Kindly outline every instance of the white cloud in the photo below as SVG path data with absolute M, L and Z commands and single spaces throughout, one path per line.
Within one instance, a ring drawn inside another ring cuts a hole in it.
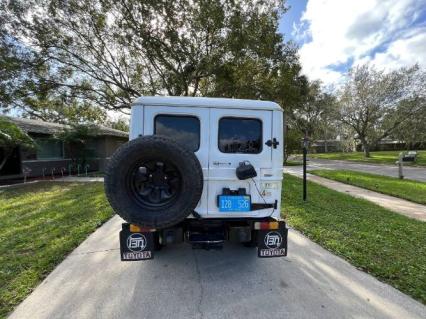
M 339 83 L 342 79 L 342 75 L 348 68 L 354 64 L 369 62 L 375 64 L 381 68 L 393 68 L 412 64 L 417 62 L 426 68 L 426 31 L 425 20 L 422 26 L 418 20 L 426 14 L 426 0 L 308 0 L 306 9 L 302 16 L 300 24 L 293 27 L 295 33 L 304 35 L 305 41 L 299 52 L 304 72 L 312 79 L 320 79 L 327 84 L 332 83 Z
M 358 61 L 358 65 L 367 62 L 371 63 L 382 69 L 396 69 L 405 66 L 409 66 L 417 62 L 421 66 L 426 68 L 426 28 L 424 28 L 415 33 L 411 32 L 402 38 L 396 40 L 390 44 L 384 52 L 378 52 L 372 57 L 366 57 Z

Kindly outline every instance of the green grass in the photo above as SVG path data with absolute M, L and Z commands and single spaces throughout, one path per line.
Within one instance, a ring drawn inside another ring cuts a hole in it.
M 284 179 L 283 206 L 283 212 L 291 226 L 300 231 L 313 240 L 334 253 L 341 256 L 357 267 L 373 275 L 382 281 L 386 282 L 405 293 L 426 304 L 426 223 L 408 218 L 380 207 L 365 200 L 354 198 L 346 194 L 340 193 L 308 181 L 308 201 L 304 203 L 301 198 L 302 180 L 286 174 Z
M 93 231 L 113 215 L 112 210 L 108 204 L 104 195 L 102 183 L 45 183 L 28 184 L 12 188 L 0 190 L 0 318 L 4 317 L 36 287 L 53 269 L 59 263 Z
M 323 177 L 374 191 L 404 199 L 421 204 L 426 204 L 426 183 L 407 179 L 401 180 L 397 178 L 365 173 L 346 170 L 314 170 L 309 173 Z
M 379 151 L 375 152 L 371 152 L 371 157 L 365 159 L 362 152 L 340 153 L 329 153 L 313 154 L 309 154 L 310 158 L 326 159 L 335 160 L 345 160 L 359 162 L 364 162 L 382 164 L 395 164 L 401 151 Z M 421 166 L 426 166 L 426 151 L 418 151 L 417 160 L 415 164 Z M 410 162 L 405 162 L 404 164 L 410 165 Z
M 284 163 L 283 167 L 284 166 L 298 166 L 303 165 L 303 162 L 300 161 L 288 160 Z

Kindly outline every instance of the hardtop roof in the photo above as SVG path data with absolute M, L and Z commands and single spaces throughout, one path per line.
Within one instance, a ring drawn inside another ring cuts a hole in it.
M 157 96 L 142 96 L 133 101 L 132 105 L 153 105 L 176 106 L 206 107 L 215 108 L 227 108 L 246 109 L 267 110 L 282 111 L 281 107 L 277 103 L 269 101 L 253 100 L 243 99 L 221 98 L 197 97 L 189 97 Z

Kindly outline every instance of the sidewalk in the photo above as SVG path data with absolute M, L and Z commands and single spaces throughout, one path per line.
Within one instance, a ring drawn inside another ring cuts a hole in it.
M 62 177 L 57 177 L 54 179 L 41 179 L 28 181 L 25 183 L 20 182 L 18 183 L 4 185 L 0 185 L 0 190 L 2 189 L 20 187 L 24 185 L 31 184 L 33 184 L 43 182 L 84 182 L 82 183 L 91 182 L 104 182 L 104 177 L 96 177 L 76 176 L 66 176 Z
M 398 177 L 398 166 L 396 165 L 366 163 L 364 163 L 339 160 L 310 159 L 308 162 L 308 170 L 321 169 L 344 170 L 349 170 L 362 172 L 393 177 Z M 419 167 L 421 166 L 414 167 L 404 166 L 403 171 L 404 177 L 407 179 L 418 180 L 416 181 L 426 182 L 426 167 Z
M 408 217 L 424 221 L 426 221 L 426 206 L 414 203 L 406 200 L 383 194 L 361 188 L 313 175 L 308 173 L 307 175 L 309 180 L 331 189 L 342 193 L 346 193 L 354 197 L 365 199 L 385 208 Z M 289 167 L 284 169 L 286 173 L 299 177 L 303 176 L 300 168 L 296 170 Z
M 82 177 L 74 176 L 65 176 L 67 177 L 58 178 L 53 181 L 66 182 L 102 182 L 104 181 L 104 177 L 90 177 L 80 176 Z

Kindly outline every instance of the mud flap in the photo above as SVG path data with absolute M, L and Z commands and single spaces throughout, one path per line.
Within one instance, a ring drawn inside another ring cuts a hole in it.
M 130 224 L 124 223 L 122 225 L 122 229 L 119 234 L 120 238 L 120 249 L 121 261 L 134 261 L 151 259 L 155 256 L 153 255 L 154 247 L 154 232 L 130 232 Z
M 288 230 L 286 227 L 284 222 L 280 222 L 279 229 L 273 230 L 259 230 L 257 235 L 258 241 L 258 257 L 263 258 L 278 257 L 287 256 L 287 244 Z

